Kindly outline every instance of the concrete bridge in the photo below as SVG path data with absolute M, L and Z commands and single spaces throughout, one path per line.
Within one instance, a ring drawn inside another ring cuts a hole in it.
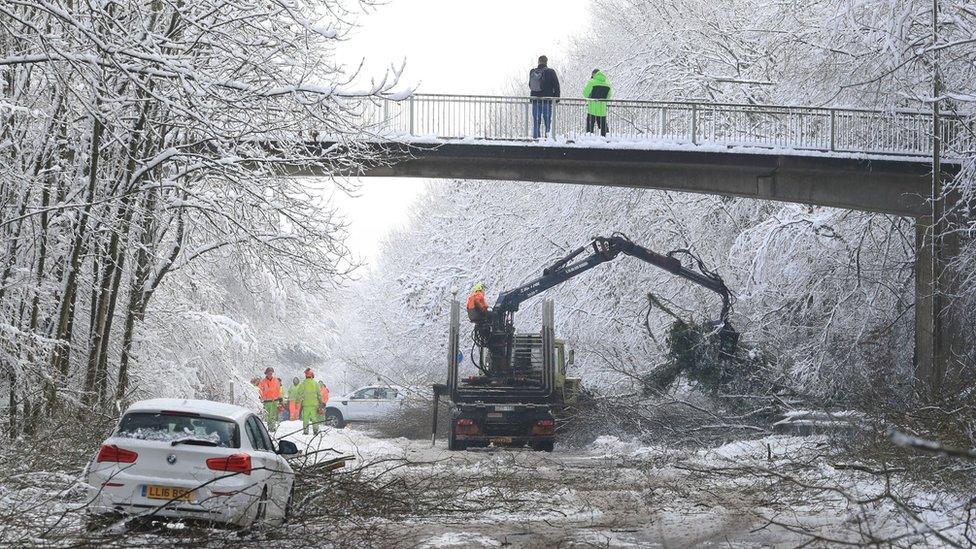
M 932 114 L 915 111 L 878 111 L 855 109 L 724 104 L 701 102 L 609 101 L 609 135 L 606 139 L 583 134 L 586 101 L 567 98 L 553 104 L 552 131 L 544 140 L 532 140 L 531 99 L 527 97 L 416 95 L 402 100 L 386 100 L 365 104 L 359 115 L 377 136 L 372 146 L 387 153 L 390 163 L 372 167 L 360 175 L 376 176 L 519 181 L 597 185 L 659 189 L 790 202 L 908 216 L 916 219 L 916 368 L 918 377 L 935 388 L 946 370 L 948 329 L 944 327 L 934 286 L 940 264 L 932 254 L 933 185 L 932 162 L 934 144 Z M 939 136 L 947 150 L 968 150 L 973 121 L 947 116 L 939 121 Z M 951 157 L 942 159 L 943 177 L 950 177 L 958 167 Z M 335 143 L 315 142 L 310 147 L 329 147 Z

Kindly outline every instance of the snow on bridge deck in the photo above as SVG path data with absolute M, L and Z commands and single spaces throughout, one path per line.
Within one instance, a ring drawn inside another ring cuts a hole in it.
M 386 133 L 381 136 L 384 140 L 414 147 L 432 148 L 450 145 L 472 145 L 510 147 L 523 147 L 531 149 L 557 148 L 564 149 L 587 149 L 611 151 L 644 151 L 685 152 L 805 157 L 815 159 L 841 159 L 872 162 L 876 160 L 929 165 L 931 161 L 931 154 L 894 154 L 847 151 L 835 151 L 804 149 L 791 149 L 786 147 L 753 145 L 692 144 L 650 139 L 638 140 L 610 135 L 603 137 L 584 134 L 572 138 L 561 136 L 537 139 L 501 139 L 474 137 L 443 138 L 432 135 L 421 136 L 406 134 Z M 944 164 L 955 165 L 960 160 L 951 156 L 942 160 Z
M 498 142 L 536 146 L 563 146 L 644 150 L 668 150 L 683 149 L 753 152 L 768 151 L 772 154 L 815 155 L 862 159 L 903 158 L 919 161 L 932 155 L 933 137 L 931 114 L 919 111 L 734 104 L 699 101 L 607 101 L 610 135 L 605 139 L 584 133 L 587 100 L 566 97 L 552 102 L 552 129 L 549 139 L 530 141 L 533 132 L 532 97 L 415 94 L 406 98 L 383 99 L 366 103 L 361 113 L 362 121 L 377 135 L 417 144 Z M 973 121 L 949 116 L 941 118 L 940 133 L 947 150 L 970 150 Z

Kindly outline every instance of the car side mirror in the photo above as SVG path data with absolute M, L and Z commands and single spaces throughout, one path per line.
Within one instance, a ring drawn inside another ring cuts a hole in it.
M 570 366 L 574 364 L 575 362 L 575 350 L 572 350 L 572 349 L 568 351 L 568 357 L 566 362 L 566 366 Z
M 300 452 L 296 444 L 290 441 L 285 440 L 281 440 L 278 444 L 278 448 L 277 453 L 281 455 L 290 456 L 299 454 Z

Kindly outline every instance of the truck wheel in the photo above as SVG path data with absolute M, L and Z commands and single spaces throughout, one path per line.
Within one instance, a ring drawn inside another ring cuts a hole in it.
M 332 409 L 327 409 L 325 413 L 324 423 L 329 426 L 339 429 L 343 428 L 345 425 L 345 421 L 342 415 L 338 410 Z
M 541 442 L 533 444 L 533 449 L 537 451 L 552 452 L 554 448 L 554 441 L 548 441 L 546 442 Z
M 462 442 L 458 442 L 452 430 L 449 435 L 448 440 L 448 451 L 465 451 L 467 448 L 467 444 Z

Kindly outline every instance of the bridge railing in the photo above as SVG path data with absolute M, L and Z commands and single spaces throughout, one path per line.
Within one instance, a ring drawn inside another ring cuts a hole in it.
M 878 111 L 858 109 L 731 104 L 685 101 L 646 101 L 612 100 L 608 102 L 608 124 L 613 143 L 643 142 L 652 147 L 654 143 L 747 147 L 905 156 L 926 156 L 932 153 L 931 114 L 919 111 Z M 415 94 L 405 99 L 384 99 L 373 102 L 364 114 L 372 129 L 379 134 L 447 139 L 524 140 L 532 137 L 532 98 L 478 95 Z M 562 140 L 585 140 L 586 99 L 564 98 L 553 102 L 551 137 Z M 955 117 L 943 117 L 941 127 L 943 141 L 949 150 L 972 150 L 974 121 Z

